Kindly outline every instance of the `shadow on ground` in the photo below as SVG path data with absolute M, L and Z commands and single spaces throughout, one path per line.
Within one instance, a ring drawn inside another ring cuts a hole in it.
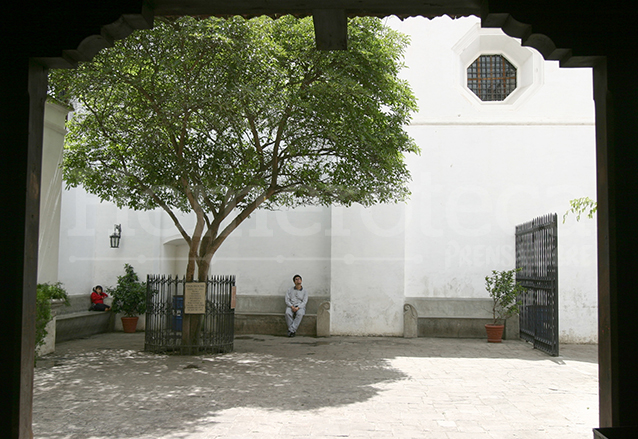
M 384 384 L 406 379 L 406 374 L 390 366 L 392 359 L 404 356 L 426 357 L 470 356 L 478 358 L 522 358 L 535 361 L 554 361 L 547 356 L 520 342 L 509 342 L 495 347 L 472 340 L 461 340 L 443 344 L 422 339 L 333 337 L 328 339 L 267 337 L 247 337 L 235 340 L 235 352 L 226 355 L 188 356 L 159 355 L 143 352 L 143 334 L 120 334 L 101 334 L 89 339 L 61 344 L 56 353 L 41 360 L 36 370 L 34 394 L 34 437 L 57 439 L 124 437 L 159 437 L 180 432 L 186 437 L 201 424 L 215 423 L 216 413 L 230 409 L 239 409 L 236 416 L 248 416 L 251 408 L 279 411 L 301 411 L 348 405 L 368 400 L 381 392 Z
M 255 349 L 245 346 L 230 354 L 193 357 L 158 355 L 138 351 L 103 347 L 47 357 L 37 369 L 34 398 L 34 433 L 39 438 L 62 438 L 113 437 L 114 425 L 119 437 L 130 437 L 141 434 L 159 437 L 172 431 L 187 431 L 190 426 L 196 427 L 202 418 L 214 418 L 216 412 L 237 407 L 254 407 L 275 410 L 305 410 L 350 404 L 369 399 L 378 392 L 374 385 L 404 379 L 405 375 L 389 367 L 386 359 L 373 357 L 325 356 L 321 351 L 326 347 L 319 342 L 298 342 L 280 338 L 263 341 L 257 339 L 243 341 L 243 345 L 254 345 Z M 285 343 L 285 355 L 281 355 L 281 343 Z M 137 413 L 135 422 L 131 422 L 131 412 Z

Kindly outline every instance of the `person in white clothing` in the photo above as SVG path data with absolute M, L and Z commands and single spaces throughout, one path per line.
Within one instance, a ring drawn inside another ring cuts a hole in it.
M 288 290 L 285 296 L 286 310 L 285 315 L 288 328 L 288 337 L 294 337 L 305 313 L 306 306 L 308 299 L 308 292 L 302 285 L 302 277 L 296 273 L 293 278 L 294 286 Z

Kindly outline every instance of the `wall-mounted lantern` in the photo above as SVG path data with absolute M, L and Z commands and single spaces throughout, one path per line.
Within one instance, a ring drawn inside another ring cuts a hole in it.
M 121 224 L 116 224 L 114 227 L 114 232 L 110 237 L 110 247 L 113 248 L 119 248 L 120 241 L 121 237 Z

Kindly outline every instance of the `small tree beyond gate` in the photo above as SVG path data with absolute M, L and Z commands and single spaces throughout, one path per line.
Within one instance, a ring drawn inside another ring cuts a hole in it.
M 185 355 L 192 355 L 204 353 L 225 353 L 233 351 L 234 335 L 234 306 L 235 276 L 215 276 L 203 282 L 198 282 L 200 287 L 204 284 L 206 288 L 202 288 L 202 298 L 194 297 L 196 313 L 190 314 L 191 319 L 183 319 L 191 304 L 187 303 L 189 286 L 196 283 L 185 281 L 185 278 L 149 275 L 147 279 L 147 304 L 145 338 L 145 351 L 164 353 L 170 352 Z
M 516 267 L 521 269 L 517 274 L 516 279 L 527 291 L 521 295 L 520 318 L 520 334 L 521 338 L 532 343 L 535 348 L 554 356 L 559 356 L 558 290 L 557 225 L 557 214 L 549 214 L 520 225 L 516 226 Z

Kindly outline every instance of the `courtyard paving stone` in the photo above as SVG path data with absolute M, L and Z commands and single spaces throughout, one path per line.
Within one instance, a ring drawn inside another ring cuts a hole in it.
M 54 353 L 39 360 L 35 371 L 33 424 L 35 439 L 91 439 L 114 438 L 150 439 L 215 438 L 401 438 L 488 439 L 593 438 L 592 428 L 598 426 L 597 349 L 595 345 L 561 345 L 561 357 L 551 358 L 520 340 L 488 345 L 484 340 L 374 337 L 301 337 L 243 336 L 236 339 L 234 352 L 223 355 L 185 356 L 159 355 L 143 352 L 144 334 L 108 333 L 58 344 Z

